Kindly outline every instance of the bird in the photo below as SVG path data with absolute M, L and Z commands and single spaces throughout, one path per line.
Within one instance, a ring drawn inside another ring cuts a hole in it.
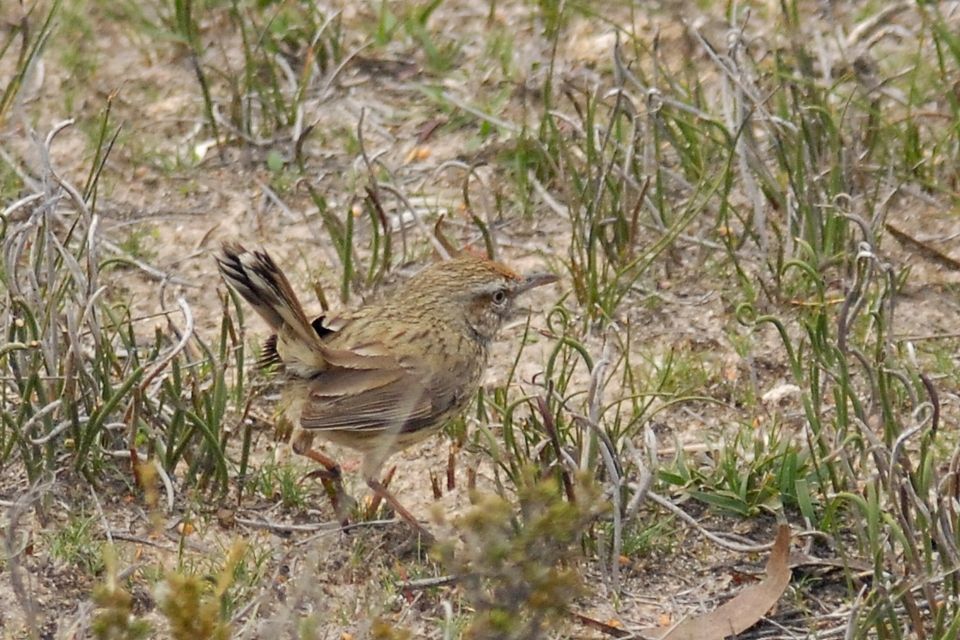
M 265 341 L 259 364 L 278 368 L 282 377 L 282 400 L 285 413 L 295 427 L 291 440 L 293 451 L 323 465 L 320 474 L 337 487 L 331 495 L 336 510 L 342 503 L 341 466 L 325 452 L 313 447 L 314 437 L 360 452 L 362 477 L 378 499 L 386 501 L 401 518 L 426 537 L 430 534 L 381 482 L 381 470 L 389 457 L 439 432 L 445 423 L 463 411 L 477 392 L 488 361 L 491 345 L 498 331 L 514 311 L 517 298 L 531 289 L 558 281 L 552 273 L 519 274 L 502 263 L 463 250 L 453 258 L 428 265 L 379 301 L 336 314 L 309 319 L 285 274 L 265 249 L 247 250 L 237 242 L 225 242 L 216 260 L 224 280 L 265 320 L 274 334 Z

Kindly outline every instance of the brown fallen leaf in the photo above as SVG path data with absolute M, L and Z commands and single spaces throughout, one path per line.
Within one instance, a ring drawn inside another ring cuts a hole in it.
M 789 556 L 790 530 L 788 525 L 781 524 L 766 567 L 766 576 L 761 582 L 743 589 L 732 599 L 711 612 L 685 621 L 670 629 L 647 629 L 641 630 L 645 637 L 658 640 L 721 640 L 740 633 L 754 625 L 775 605 L 789 584 L 791 573 L 788 562 Z
M 583 614 L 575 612 L 571 612 L 573 617 L 585 626 L 602 632 L 612 637 L 619 638 L 636 637 L 631 633 L 623 628 L 620 622 L 615 620 L 604 622 Z

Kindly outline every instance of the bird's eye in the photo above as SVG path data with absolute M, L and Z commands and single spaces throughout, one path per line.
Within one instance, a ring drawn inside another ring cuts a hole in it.
M 494 304 L 498 306 L 502 306 L 506 302 L 507 298 L 507 293 L 503 290 L 498 290 L 493 293 L 492 300 Z

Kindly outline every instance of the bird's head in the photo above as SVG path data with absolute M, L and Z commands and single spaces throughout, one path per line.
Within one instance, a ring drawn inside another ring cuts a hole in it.
M 517 273 L 501 263 L 467 254 L 462 253 L 459 257 L 432 265 L 417 276 L 418 286 L 430 289 L 437 294 L 438 301 L 451 302 L 455 310 L 463 315 L 463 319 L 479 340 L 488 341 L 493 338 L 514 309 L 517 298 L 530 289 L 555 282 L 558 276 L 547 273 L 536 273 L 524 276 Z

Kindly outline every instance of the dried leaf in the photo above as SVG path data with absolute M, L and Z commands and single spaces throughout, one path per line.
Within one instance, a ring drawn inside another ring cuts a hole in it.
M 743 589 L 738 595 L 715 610 L 699 617 L 687 620 L 673 628 L 668 630 L 643 630 L 646 636 L 660 640 L 721 640 L 740 633 L 754 625 L 776 604 L 788 585 L 791 574 L 788 562 L 789 556 L 790 531 L 788 525 L 783 524 L 779 527 L 776 540 L 766 566 L 766 577 L 759 583 Z

